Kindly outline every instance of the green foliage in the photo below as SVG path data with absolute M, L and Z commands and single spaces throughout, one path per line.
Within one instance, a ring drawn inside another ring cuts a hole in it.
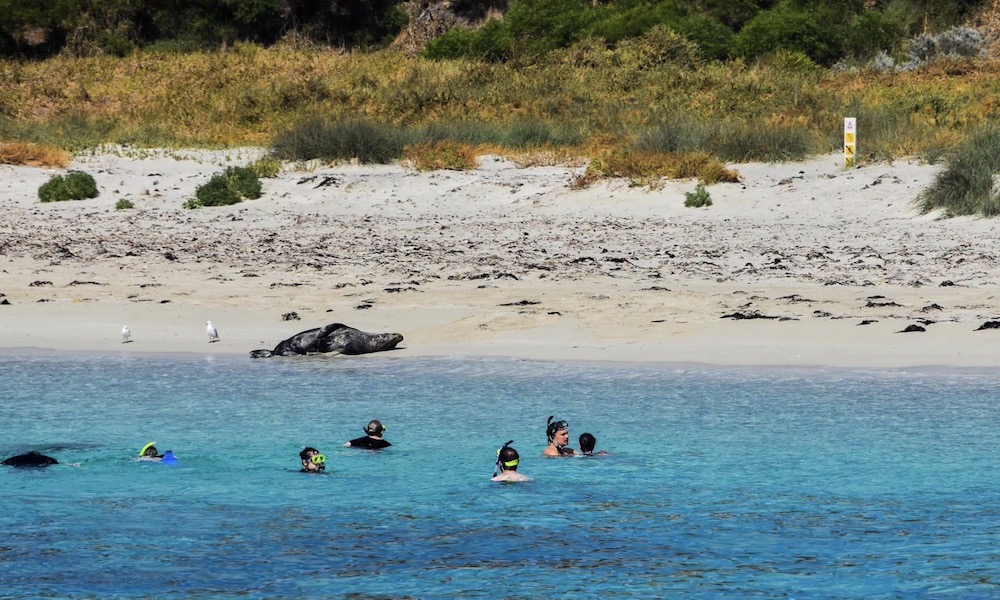
M 500 143 L 507 148 L 520 149 L 550 145 L 557 146 L 578 144 L 581 140 L 579 134 L 545 121 L 536 119 L 522 119 L 512 123 L 502 133 Z
M 991 218 L 1000 215 L 1000 195 L 994 186 L 994 177 L 1000 170 L 1000 126 L 986 125 L 953 150 L 947 160 L 945 168 L 938 174 L 933 183 L 918 196 L 917 203 L 920 211 L 925 214 L 940 209 L 949 217 L 961 215 L 979 215 Z
M 670 29 L 662 25 L 656 25 L 640 37 L 623 41 L 616 50 L 616 54 L 620 57 L 622 64 L 639 69 L 652 69 L 667 65 L 672 65 L 692 69 L 696 67 L 700 61 L 699 48 L 692 42 Z
M 405 145 L 410 141 L 410 135 L 404 129 L 357 119 L 353 119 L 331 122 L 320 119 L 314 119 L 302 123 L 277 135 L 272 144 L 272 155 L 281 160 L 357 160 L 362 163 L 384 164 L 401 158 Z
M 258 178 L 274 178 L 281 172 L 282 166 L 282 162 L 278 159 L 269 155 L 261 158 L 249 164 L 247 168 L 254 172 Z
M 252 169 L 245 167 L 229 167 L 224 172 L 213 175 L 209 181 L 196 189 L 196 198 L 188 200 L 184 205 L 185 208 L 196 208 L 212 206 L 225 206 L 239 203 L 246 199 L 255 199 L 261 197 L 262 187 L 258 177 Z
M 691 152 L 699 150 L 709 151 L 724 161 L 736 162 L 756 160 L 761 161 L 781 161 L 803 159 L 819 149 L 819 140 L 805 128 L 761 123 L 749 123 L 742 121 L 702 120 L 680 112 L 671 119 L 647 131 L 636 141 L 636 148 L 646 152 Z
M 99 193 L 94 178 L 88 173 L 77 171 L 71 171 L 64 176 L 56 175 L 38 189 L 39 201 L 44 202 L 78 200 L 97 197 Z
M 693 207 L 698 208 L 711 206 L 713 204 L 709 193 L 706 189 L 703 184 L 699 183 L 693 192 L 686 192 L 684 205 L 687 207 Z
M 575 41 L 584 37 L 586 28 L 594 21 L 596 14 L 591 8 L 591 0 L 518 0 L 513 5 L 503 21 L 511 39 L 517 40 L 515 51 L 528 57 L 539 57 L 555 49 L 567 47 Z
M 117 211 L 118 210 L 134 209 L 134 205 L 132 201 L 123 198 L 118 200 L 115 207 Z
M 831 64 L 842 55 L 845 35 L 844 28 L 824 19 L 821 13 L 797 9 L 789 4 L 783 4 L 773 9 L 759 13 L 736 35 L 733 42 L 735 54 L 747 58 L 755 58 L 780 49 L 803 52 L 818 63 L 826 65 Z

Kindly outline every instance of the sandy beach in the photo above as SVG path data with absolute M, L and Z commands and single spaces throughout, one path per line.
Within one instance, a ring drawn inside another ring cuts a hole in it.
M 481 157 L 477 170 L 421 172 L 403 166 L 287 165 L 279 177 L 263 180 L 263 198 L 228 207 L 187 210 L 181 206 L 215 172 L 256 159 L 264 150 L 248 148 L 225 151 L 110 151 L 75 158 L 70 168 L 94 175 L 101 195 L 93 200 L 41 204 L 37 188 L 62 170 L 0 165 L 0 346 L 6 353 L 28 348 L 74 351 L 239 354 L 272 346 L 299 331 L 337 321 L 370 332 L 399 332 L 405 337 L 398 350 L 373 356 L 504 356 L 530 359 L 707 363 L 715 365 L 938 366 L 994 366 L 1000 363 L 1000 330 L 979 327 L 1000 317 L 997 223 L 990 220 L 919 215 L 912 202 L 942 167 L 905 160 L 845 169 L 840 155 L 787 164 L 736 164 L 742 182 L 707 186 L 714 205 L 696 210 L 682 205 L 696 181 L 667 181 L 655 189 L 612 180 L 581 191 L 570 186 L 584 166 L 521 167 L 506 158 Z M 221 341 L 209 344 L 204 325 L 210 319 L 219 329 Z M 115 210 L 122 198 L 133 201 L 135 209 Z M 120 332 L 126 323 L 134 336 L 123 344 Z

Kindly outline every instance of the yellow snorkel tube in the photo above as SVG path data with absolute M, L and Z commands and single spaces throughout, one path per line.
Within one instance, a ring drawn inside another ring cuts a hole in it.
M 144 445 L 140 451 L 139 456 L 140 457 L 146 456 L 145 455 L 146 450 L 151 447 L 155 446 L 156 442 L 150 442 L 145 445 Z

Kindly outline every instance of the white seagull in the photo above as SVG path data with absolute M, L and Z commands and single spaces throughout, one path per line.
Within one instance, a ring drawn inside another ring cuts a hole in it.
M 211 321 L 206 321 L 206 330 L 209 340 L 208 338 L 209 343 L 216 342 L 220 340 L 218 331 Z
M 122 339 L 122 343 L 129 343 L 131 340 L 132 334 L 128 326 L 124 325 L 121 331 Z

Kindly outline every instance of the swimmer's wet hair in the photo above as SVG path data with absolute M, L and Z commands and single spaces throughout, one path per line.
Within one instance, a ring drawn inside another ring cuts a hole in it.
M 319 451 L 317 449 L 310 447 L 306 447 L 299 453 L 300 459 L 305 460 L 309 458 L 309 453 L 314 453 L 319 454 Z
M 592 452 L 596 445 L 596 437 L 589 433 L 584 433 L 579 436 L 579 442 L 580 448 L 582 452 Z

